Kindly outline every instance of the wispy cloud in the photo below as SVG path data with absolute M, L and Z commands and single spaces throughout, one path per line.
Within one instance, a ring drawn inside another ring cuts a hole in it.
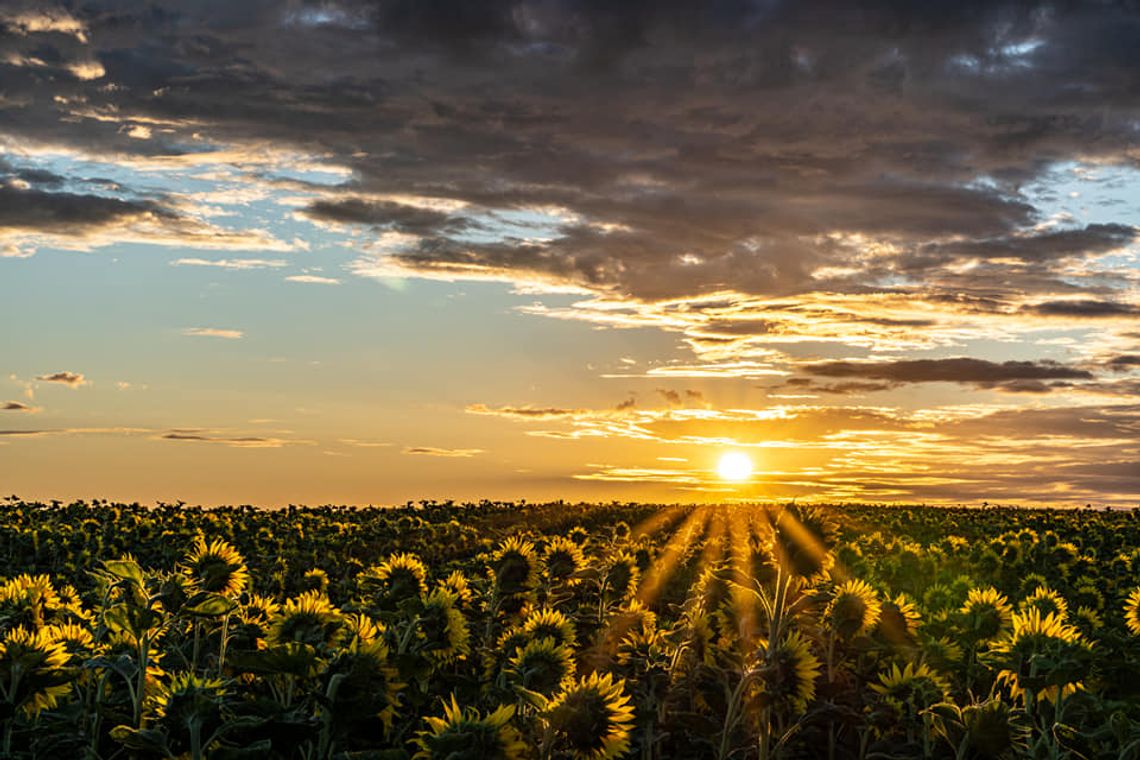
M 181 258 L 171 262 L 172 266 L 212 267 L 238 271 L 280 268 L 287 266 L 287 261 L 278 259 L 271 260 L 261 259 L 213 259 L 191 258 Z
M 90 383 L 83 374 L 69 371 L 62 371 L 54 373 L 36 376 L 36 380 L 44 382 L 63 384 L 73 388 L 81 387 Z
M 309 274 L 301 274 L 284 277 L 286 281 L 290 282 L 307 284 L 340 285 L 339 279 Z
M 406 447 L 402 453 L 409 455 L 419 455 L 436 457 L 455 458 L 469 458 L 484 453 L 484 450 L 476 448 L 452 448 L 430 447 L 419 446 L 417 447 Z
M 196 327 L 191 328 L 187 328 L 182 331 L 182 335 L 193 337 L 208 337 L 234 340 L 243 338 L 244 334 L 243 330 L 220 328 Z

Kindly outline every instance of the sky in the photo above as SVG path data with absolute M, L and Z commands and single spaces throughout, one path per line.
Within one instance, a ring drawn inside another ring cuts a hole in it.
M 678 502 L 755 500 L 1136 505 L 1140 498 L 1140 13 L 1123 3 L 939 2 L 591 0 L 97 1 L 0 3 L 0 491 L 31 499 L 99 498 L 213 504 L 387 504 L 422 499 L 632 500 Z M 716 464 L 726 452 L 745 453 L 754 471 L 743 483 L 719 478 Z

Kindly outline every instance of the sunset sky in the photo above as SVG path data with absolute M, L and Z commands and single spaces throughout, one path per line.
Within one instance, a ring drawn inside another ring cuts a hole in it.
M 0 490 L 26 498 L 103 498 L 221 503 L 395 503 L 417 498 L 714 501 L 749 499 L 1137 505 L 1140 492 L 1140 15 L 1107 5 L 974 2 L 467 0 L 336 2 L 5 2 L 0 5 Z M 716 462 L 728 451 L 747 453 L 755 472 L 744 484 L 720 479 Z

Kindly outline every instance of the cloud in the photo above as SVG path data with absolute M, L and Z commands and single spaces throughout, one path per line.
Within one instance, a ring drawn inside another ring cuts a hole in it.
M 890 362 L 869 362 L 835 361 L 802 364 L 799 369 L 811 375 L 833 378 L 854 378 L 902 383 L 948 382 L 973 384 L 983 387 L 999 387 L 1016 392 L 1046 392 L 1050 389 L 1039 382 L 1043 380 L 1090 380 L 1095 377 L 1087 370 L 1047 361 L 1012 361 L 999 362 L 963 357 L 942 359 L 901 360 Z
M 0 410 L 5 411 L 10 411 L 26 413 L 36 413 L 40 411 L 40 408 L 28 405 L 21 402 L 13 401 L 9 401 L 0 403 Z
M 1057 300 L 1041 302 L 1027 306 L 1024 310 L 1037 315 L 1078 319 L 1115 318 L 1134 318 L 1140 315 L 1140 306 L 1110 301 L 1083 299 Z
M 37 375 L 36 380 L 46 382 L 63 384 L 73 388 L 81 387 L 90 383 L 88 382 L 83 374 L 69 371 L 62 371 L 38 376 Z
M 456 458 L 471 458 L 485 452 L 481 449 L 471 448 L 467 449 L 463 448 L 451 448 L 429 447 L 418 446 L 420 447 L 408 447 L 404 448 L 402 453 L 410 455 L 420 455 L 437 457 Z
M 291 275 L 284 278 L 286 281 L 305 284 L 337 285 L 341 284 L 339 279 L 309 274 L 300 274 L 298 275 Z
M 187 328 L 182 331 L 182 335 L 193 337 L 210 337 L 234 340 L 240 339 L 244 337 L 244 333 L 242 330 L 232 329 L 201 327 L 195 327 L 193 328 Z
M 273 268 L 281 268 L 287 266 L 287 262 L 283 260 L 247 259 L 224 259 L 212 260 L 197 258 L 180 258 L 171 262 L 171 266 L 213 267 L 240 271 Z
M 158 436 L 161 440 L 218 444 L 233 448 L 262 449 L 274 449 L 292 445 L 314 445 L 314 441 L 258 436 L 246 436 L 242 435 L 234 436 L 196 430 L 176 430 L 164 433 Z

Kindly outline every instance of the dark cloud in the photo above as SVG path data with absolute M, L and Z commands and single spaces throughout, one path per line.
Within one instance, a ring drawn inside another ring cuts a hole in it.
M 1121 354 L 1113 357 L 1107 361 L 1107 366 L 1111 369 L 1118 371 L 1124 371 L 1134 367 L 1140 367 L 1140 355 L 1136 354 Z
M 960 357 L 943 359 L 904 360 L 889 362 L 865 362 L 837 361 L 803 364 L 799 369 L 811 375 L 835 378 L 856 378 L 901 383 L 946 382 L 973 384 L 988 387 L 1002 386 L 1006 390 L 1018 392 L 1048 392 L 1048 388 L 1039 381 L 1054 379 L 1091 380 L 1095 377 L 1089 371 L 1048 361 L 1017 361 L 995 362 L 973 358 Z
M 466 220 L 448 214 L 391 202 L 371 202 L 354 198 L 343 200 L 314 202 L 304 210 L 305 215 L 313 219 L 344 224 L 364 224 L 390 228 L 414 234 L 441 234 L 449 232 L 458 233 L 468 226 Z
M 1075 318 L 1106 318 L 1136 316 L 1140 315 L 1140 307 L 1112 301 L 1090 300 L 1058 300 L 1042 302 L 1028 306 L 1023 310 L 1031 313 L 1048 316 Z
M 87 380 L 83 374 L 69 371 L 61 371 L 53 373 L 37 376 L 36 379 L 40 381 L 63 384 L 73 388 L 79 387 L 87 384 Z
M 0 229 L 33 231 L 69 235 L 82 235 L 91 230 L 128 219 L 146 215 L 172 217 L 170 213 L 149 202 L 130 201 L 95 195 L 43 191 L 35 189 L 21 189 L 0 185 Z
M 0 410 L 30 413 L 36 411 L 36 408 L 21 402 L 13 401 L 7 401 L 0 405 Z

